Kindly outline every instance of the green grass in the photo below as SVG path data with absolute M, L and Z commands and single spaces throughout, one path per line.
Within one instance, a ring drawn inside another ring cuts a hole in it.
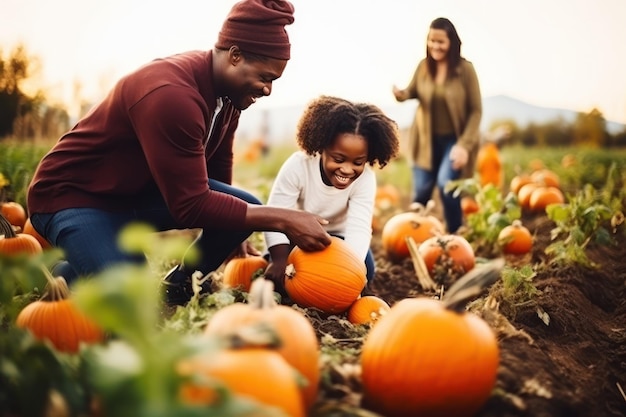
M 562 180 L 564 191 L 576 191 L 582 184 L 590 184 L 599 189 L 605 184 L 608 171 L 612 163 L 617 164 L 617 172 L 626 172 L 626 149 L 588 149 L 569 147 L 558 148 L 554 147 L 533 147 L 511 146 L 502 148 L 501 153 L 504 164 L 505 184 L 509 183 L 512 177 L 521 172 L 529 173 L 533 162 L 539 160 L 547 167 L 555 171 Z M 26 191 L 38 163 L 55 141 L 33 142 L 29 141 L 5 140 L 0 142 L 0 173 L 9 180 L 9 184 L 0 195 L 0 199 L 15 201 L 26 206 Z M 247 161 L 239 157 L 245 150 L 235 148 L 236 161 L 234 172 L 234 182 L 254 194 L 263 201 L 267 201 L 271 186 L 282 164 L 292 152 L 297 149 L 294 142 L 286 142 L 272 146 L 267 154 L 254 161 Z M 392 184 L 405 196 L 410 196 L 412 188 L 410 162 L 402 153 L 398 158 L 391 162 L 383 169 L 375 168 L 379 185 Z M 562 165 L 563 156 L 571 154 L 577 158 L 577 164 L 573 167 L 567 168 Z

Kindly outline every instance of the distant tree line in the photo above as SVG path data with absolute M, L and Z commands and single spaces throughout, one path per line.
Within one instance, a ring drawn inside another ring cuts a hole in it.
M 620 132 L 612 134 L 607 130 L 605 118 L 599 110 L 595 109 L 588 113 L 578 113 L 574 122 L 558 119 L 544 123 L 531 123 L 522 127 L 518 126 L 514 120 L 510 119 L 495 120 L 489 130 L 494 130 L 500 126 L 508 126 L 510 134 L 506 141 L 506 145 L 523 145 L 528 147 L 539 146 L 554 146 L 558 147 L 575 146 L 584 146 L 594 148 L 609 148 L 626 147 L 626 128 Z
M 30 140 L 40 138 L 48 139 L 58 137 L 69 128 L 70 120 L 69 114 L 63 107 L 50 104 L 43 90 L 28 94 L 24 91 L 23 84 L 32 77 L 37 59 L 28 55 L 23 45 L 17 45 L 6 56 L 0 47 L 0 140 L 11 137 L 21 140 Z M 508 125 L 510 134 L 506 141 L 507 144 L 521 144 L 525 146 L 559 146 L 582 145 L 592 147 L 626 147 L 626 129 L 618 134 L 612 134 L 607 131 L 605 118 L 599 110 L 595 109 L 588 113 L 579 113 L 574 123 L 563 120 L 556 120 L 542 124 L 530 124 L 526 126 L 518 126 L 514 120 L 500 120 L 493 123 L 490 130 L 502 125 Z

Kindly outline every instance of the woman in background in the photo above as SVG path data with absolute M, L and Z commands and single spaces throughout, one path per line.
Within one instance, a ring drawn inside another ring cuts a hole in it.
M 473 176 L 475 160 L 479 142 L 479 128 L 482 115 L 482 99 L 477 75 L 472 63 L 461 56 L 461 41 L 453 24 L 448 19 L 440 17 L 432 21 L 427 37 L 426 46 L 426 57 L 420 61 L 408 86 L 402 90 L 393 85 L 393 93 L 397 101 L 402 102 L 409 99 L 417 99 L 419 103 L 409 136 L 410 156 L 413 166 L 414 202 L 425 205 L 431 198 L 436 185 L 441 198 L 446 226 L 450 233 L 455 233 L 462 224 L 462 213 L 460 205 L 460 197 L 455 197 L 452 192 L 446 192 L 445 186 L 450 181 Z

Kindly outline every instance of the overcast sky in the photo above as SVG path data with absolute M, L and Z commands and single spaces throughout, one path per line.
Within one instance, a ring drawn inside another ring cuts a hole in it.
M 261 108 L 303 103 L 320 94 L 329 94 L 386 105 L 394 102 L 391 90 L 393 83 L 403 86 L 408 82 L 418 61 L 424 56 L 426 35 L 430 21 L 439 16 L 448 17 L 455 24 L 463 42 L 462 54 L 476 66 L 484 97 L 505 94 L 538 106 L 557 107 L 587 112 L 596 107 L 610 120 L 626 123 L 626 0 L 620 0 L 385 0 L 294 0 L 296 23 L 287 27 L 292 43 L 292 58 L 282 78 L 275 82 L 272 96 L 261 100 L 254 106 Z M 154 58 L 193 49 L 207 49 L 213 46 L 218 30 L 235 0 L 0 0 L 0 45 L 5 53 L 19 42 L 25 43 L 28 52 L 41 59 L 42 82 L 52 96 L 67 102 L 71 100 L 74 83 L 81 83 L 83 99 L 97 101 L 117 78 Z

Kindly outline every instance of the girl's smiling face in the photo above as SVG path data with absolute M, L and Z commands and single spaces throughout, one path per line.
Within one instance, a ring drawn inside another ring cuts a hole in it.
M 350 133 L 341 133 L 335 139 L 332 145 L 325 149 L 321 153 L 321 167 L 323 180 L 325 184 L 340 189 L 344 189 L 347 187 L 361 175 L 367 162 L 368 152 L 368 142 L 363 136 Z

